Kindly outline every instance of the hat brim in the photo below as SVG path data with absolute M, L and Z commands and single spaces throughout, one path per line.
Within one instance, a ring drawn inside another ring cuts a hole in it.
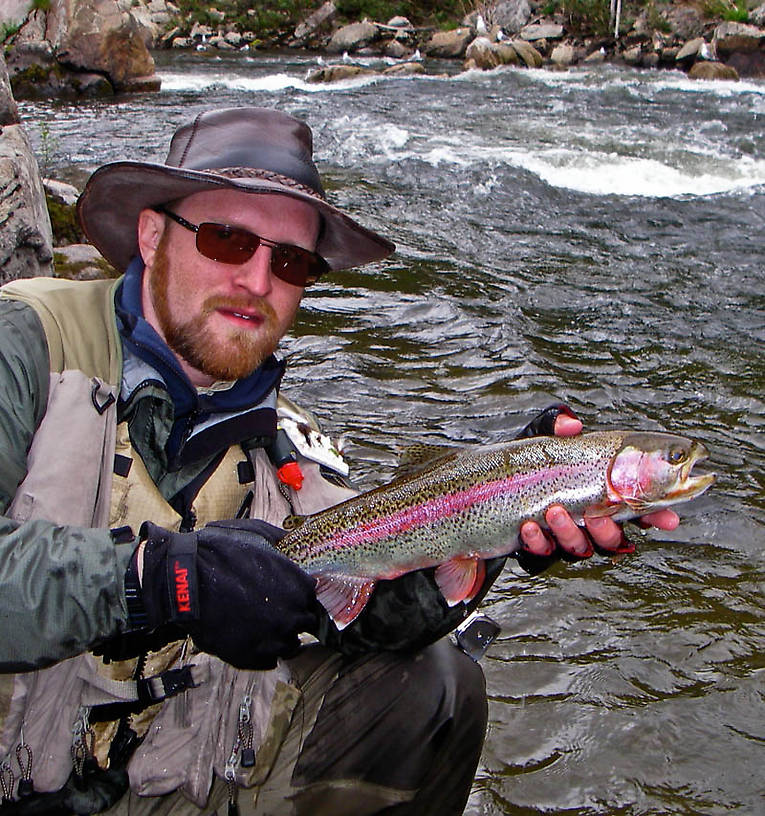
M 85 234 L 89 240 L 118 271 L 124 272 L 132 258 L 138 254 L 137 237 L 137 220 L 141 210 L 157 206 L 192 194 L 209 190 L 230 189 L 253 194 L 280 194 L 304 201 L 316 209 L 323 219 L 323 228 L 316 250 L 333 270 L 345 269 L 383 259 L 394 251 L 395 245 L 384 237 L 364 227 L 320 197 L 269 179 L 249 178 L 230 178 L 213 172 L 197 171 L 164 165 L 130 161 L 106 164 L 94 172 L 88 181 L 77 203 L 77 211 Z

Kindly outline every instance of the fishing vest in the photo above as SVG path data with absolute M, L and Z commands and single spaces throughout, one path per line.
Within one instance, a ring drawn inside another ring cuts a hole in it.
M 117 400 L 121 383 L 122 351 L 114 311 L 115 281 L 73 282 L 37 277 L 4 286 L 1 296 L 26 302 L 35 309 L 43 325 L 50 356 L 50 387 L 47 408 L 28 455 L 27 471 L 7 514 L 21 523 L 36 518 L 61 524 L 112 529 L 127 526 L 137 531 L 145 519 L 177 531 L 182 518 L 163 497 L 130 442 L 127 423 L 117 423 Z M 239 671 L 215 657 L 197 651 L 189 641 L 179 641 L 147 655 L 142 674 L 154 683 L 158 702 L 132 718 L 131 727 L 144 739 L 128 764 L 131 790 L 152 797 L 179 790 L 194 803 L 203 808 L 215 774 L 246 788 L 261 783 L 268 775 L 300 694 L 282 662 L 273 671 Z M 90 724 L 89 714 L 94 706 L 135 701 L 139 695 L 135 679 L 136 659 L 107 663 L 87 653 L 34 672 L 0 676 L 0 773 L 15 767 L 17 780 L 28 758 L 35 792 L 55 792 L 65 784 L 77 762 L 92 754 L 104 768 L 118 721 Z M 314 513 L 355 494 L 345 486 L 325 478 L 328 468 L 342 469 L 342 462 L 308 415 L 280 396 L 277 410 L 281 423 L 295 438 L 304 481 L 300 491 L 282 485 L 264 449 L 231 446 L 192 503 L 198 528 L 215 519 L 232 518 L 249 503 L 249 515 L 279 525 L 289 513 Z M 184 678 L 181 688 L 172 688 L 177 678 Z

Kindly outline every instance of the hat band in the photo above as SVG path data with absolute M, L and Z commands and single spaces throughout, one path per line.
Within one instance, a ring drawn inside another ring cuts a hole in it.
M 197 172 L 204 172 L 222 176 L 233 179 L 240 178 L 254 178 L 273 182 L 296 190 L 324 202 L 325 197 L 315 190 L 291 178 L 272 171 L 265 170 L 248 167 L 228 167 L 226 168 L 204 169 Z

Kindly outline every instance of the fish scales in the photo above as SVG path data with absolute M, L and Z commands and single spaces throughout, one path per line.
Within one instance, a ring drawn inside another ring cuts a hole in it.
M 594 446 L 591 438 L 585 447 L 575 441 L 551 437 L 541 440 L 522 440 L 510 449 L 506 445 L 485 447 L 444 457 L 427 470 L 365 494 L 365 504 L 350 500 L 306 521 L 310 529 L 299 528 L 297 536 L 288 535 L 281 546 L 286 554 L 317 569 L 330 561 L 359 575 L 381 575 L 381 569 L 392 578 L 413 560 L 439 563 L 452 554 L 479 546 L 485 557 L 508 552 L 508 538 L 516 536 L 522 520 L 539 517 L 553 501 L 578 504 L 602 498 L 604 484 L 592 485 L 592 471 L 598 471 L 617 447 L 623 436 L 610 434 Z M 491 550 L 486 536 L 503 538 Z M 300 547 L 292 549 L 292 540 L 298 540 Z M 449 541 L 439 534 L 448 529 Z M 561 465 L 564 454 L 571 460 Z
M 533 519 L 544 525 L 544 513 L 552 504 L 561 503 L 580 524 L 586 515 L 609 515 L 620 521 L 699 495 L 714 481 L 714 474 L 690 477 L 691 466 L 708 455 L 702 444 L 670 434 L 623 431 L 605 431 L 569 437 L 540 437 L 446 454 L 417 472 L 304 519 L 282 539 L 278 547 L 317 580 L 317 595 L 340 629 L 356 617 L 364 607 L 377 580 L 393 578 L 412 570 L 436 566 L 435 577 L 449 605 L 472 598 L 480 587 L 483 559 L 512 553 L 518 546 L 518 532 L 523 521 Z

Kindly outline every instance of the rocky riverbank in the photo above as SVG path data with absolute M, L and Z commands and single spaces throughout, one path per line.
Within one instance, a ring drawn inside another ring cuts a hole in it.
M 191 48 L 207 51 L 279 47 L 309 49 L 325 56 L 327 64 L 309 76 L 310 81 L 333 81 L 369 70 L 354 62 L 354 57 L 383 56 L 396 61 L 389 72 L 427 72 L 430 58 L 458 60 L 465 69 L 490 69 L 504 64 L 561 69 L 583 63 L 615 61 L 642 68 L 680 68 L 699 78 L 765 77 L 765 4 L 746 11 L 747 23 L 728 21 L 708 13 L 710 5 L 650 2 L 632 19 L 625 16 L 595 25 L 574 17 L 565 4 L 549 3 L 544 7 L 536 0 L 501 0 L 477 3 L 476 9 L 448 31 L 413 24 L 404 17 L 341 24 L 336 5 L 328 0 L 295 26 L 266 41 L 259 40 L 257 30 L 246 28 L 254 10 L 243 17 L 226 11 L 226 2 L 206 9 L 202 25 L 198 15 L 185 14 L 169 0 L 5 0 L 0 12 L 0 26 L 11 83 L 16 98 L 93 96 L 160 89 L 151 50 L 162 48 Z

